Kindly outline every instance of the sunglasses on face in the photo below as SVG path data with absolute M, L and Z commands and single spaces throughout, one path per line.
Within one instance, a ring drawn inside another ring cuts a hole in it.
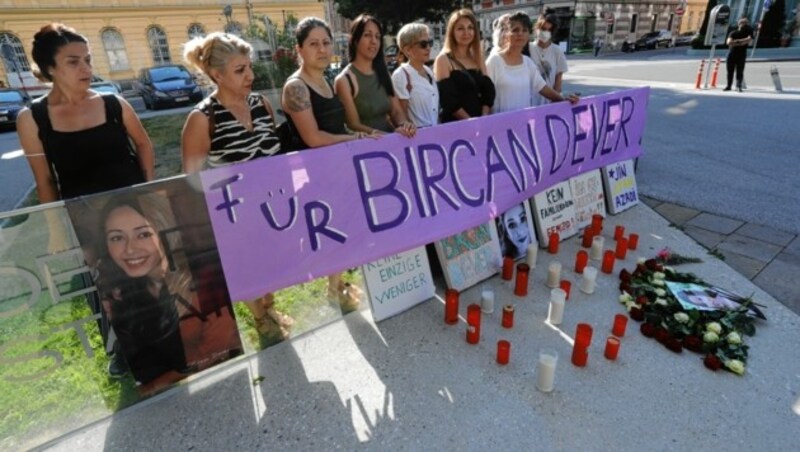
M 432 39 L 430 40 L 424 40 L 414 43 L 422 49 L 426 49 L 433 46 L 433 41 Z

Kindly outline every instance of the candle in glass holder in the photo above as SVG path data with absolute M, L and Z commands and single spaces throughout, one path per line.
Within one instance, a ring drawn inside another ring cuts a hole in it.
M 526 296 L 528 292 L 528 288 L 529 272 L 530 268 L 527 264 L 523 263 L 519 263 L 517 266 L 516 283 L 515 287 L 514 294 L 518 296 Z
M 554 288 L 559 287 L 561 268 L 561 262 L 550 262 L 548 269 L 548 275 L 546 283 L 547 287 Z
M 513 257 L 507 256 L 503 258 L 502 272 L 501 276 L 503 280 L 509 281 L 512 279 L 513 275 L 514 262 Z
M 576 327 L 576 332 L 574 341 L 574 345 L 580 347 L 587 348 L 591 345 L 591 341 L 593 334 L 593 329 L 590 324 L 586 323 L 579 323 Z
M 481 309 L 479 304 L 469 304 L 467 310 L 467 320 L 466 341 L 470 344 L 478 344 L 480 337 Z
M 458 323 L 459 297 L 459 292 L 454 289 L 446 289 L 445 306 L 445 324 L 454 324 Z
M 497 343 L 497 357 L 496 359 L 498 364 L 504 365 L 508 364 L 510 356 L 510 349 L 511 345 L 509 341 L 505 340 L 499 340 Z
M 593 232 L 593 235 L 598 235 L 600 234 L 602 230 L 603 220 L 603 216 L 600 214 L 592 214 L 591 228 Z
M 594 236 L 591 226 L 586 226 L 588 227 L 584 228 L 584 232 L 582 238 L 582 246 L 585 248 L 590 248 L 592 243 L 592 240 Z
M 594 292 L 596 283 L 597 269 L 592 267 L 585 267 L 582 278 L 579 286 L 579 290 L 584 293 L 588 294 L 592 294 Z
M 617 225 L 615 228 L 614 236 L 614 240 L 619 240 L 619 238 L 623 237 L 625 232 L 625 228 L 621 225 Z
M 623 337 L 625 334 L 628 317 L 622 314 L 616 314 L 614 320 L 612 330 L 612 334 L 618 337 Z
M 583 367 L 587 365 L 588 359 L 588 347 L 580 347 L 576 344 L 573 348 L 571 359 L 573 365 L 579 367 Z
M 612 360 L 616 360 L 620 346 L 620 340 L 612 335 L 607 338 L 604 354 L 607 359 Z
M 617 240 L 616 244 L 615 255 L 616 259 L 624 260 L 626 256 L 628 248 L 628 239 L 622 237 Z
M 551 392 L 554 387 L 554 377 L 558 359 L 558 354 L 555 350 L 549 349 L 542 349 L 539 354 L 539 359 L 537 365 L 537 389 L 543 392 Z
M 514 320 L 514 305 L 505 305 L 503 308 L 502 323 L 501 323 L 504 328 L 512 328 Z
M 639 238 L 638 234 L 633 233 L 629 235 L 628 242 L 628 246 L 629 250 L 636 250 L 638 246 L 638 242 Z
M 558 325 L 562 323 L 566 296 L 566 293 L 561 288 L 551 289 L 551 295 L 548 316 L 548 322 L 553 325 Z
M 495 296 L 494 292 L 491 288 L 483 287 L 481 295 L 481 306 L 482 312 L 489 314 L 493 313 L 494 309 Z
M 536 265 L 536 261 L 538 253 L 538 244 L 532 244 L 527 247 L 526 262 L 530 268 L 530 269 L 534 269 Z
M 601 271 L 605 273 L 609 274 L 613 273 L 615 260 L 615 255 L 614 251 L 610 250 L 606 250 L 603 256 Z
M 575 268 L 575 273 L 582 274 L 584 269 L 588 263 L 588 259 L 589 257 L 588 253 L 584 250 L 579 250 L 576 255 Z
M 571 289 L 571 282 L 567 280 L 561 280 L 559 285 L 560 289 L 564 291 L 566 295 L 565 299 L 569 301 Z
M 557 254 L 559 249 L 560 237 L 558 232 L 554 232 L 549 235 L 548 250 L 549 254 Z
M 594 260 L 599 260 L 602 258 L 602 254 L 604 245 L 604 237 L 600 236 L 595 236 L 592 241 L 592 244 L 590 252 L 590 258 Z

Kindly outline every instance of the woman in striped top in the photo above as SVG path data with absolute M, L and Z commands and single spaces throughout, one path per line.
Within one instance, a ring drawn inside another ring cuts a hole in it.
M 233 35 L 220 33 L 213 33 L 203 38 L 196 38 L 185 45 L 184 57 L 187 62 L 204 73 L 216 83 L 217 89 L 207 98 L 200 102 L 188 116 L 182 135 L 183 170 L 187 173 L 198 172 L 204 168 L 222 166 L 272 155 L 280 151 L 280 143 L 276 131 L 273 110 L 266 98 L 252 91 L 254 76 L 250 54 L 253 50 L 248 43 Z M 245 302 L 253 314 L 257 328 L 260 334 L 269 338 L 284 339 L 289 336 L 289 329 L 294 322 L 291 318 L 275 310 L 273 294 L 266 294 L 261 298 Z

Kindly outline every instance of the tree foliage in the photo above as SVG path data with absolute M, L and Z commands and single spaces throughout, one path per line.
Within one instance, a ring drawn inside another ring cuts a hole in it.
M 361 0 L 336 0 L 337 10 L 343 16 L 349 19 L 353 19 L 363 13 L 371 14 L 380 20 L 388 32 L 396 33 L 402 25 L 421 19 L 430 22 L 438 22 L 446 20 L 449 13 L 471 2 L 455 0 L 415 0 L 389 1 Z

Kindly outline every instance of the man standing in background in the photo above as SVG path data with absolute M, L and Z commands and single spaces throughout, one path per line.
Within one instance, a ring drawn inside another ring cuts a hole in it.
M 747 49 L 753 39 L 753 31 L 746 17 L 741 17 L 738 22 L 738 28 L 730 33 L 727 38 L 726 43 L 730 49 L 726 60 L 727 76 L 727 84 L 723 91 L 730 91 L 732 86 L 734 71 L 736 72 L 737 91 L 742 92 L 742 84 L 743 80 L 745 63 L 747 55 Z

